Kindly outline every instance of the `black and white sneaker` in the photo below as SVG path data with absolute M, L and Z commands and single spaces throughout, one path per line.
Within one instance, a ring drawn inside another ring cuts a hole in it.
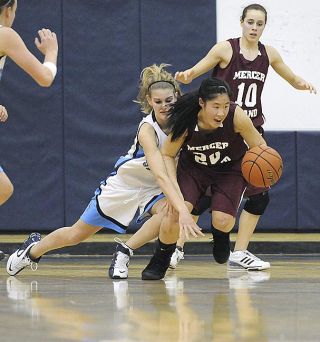
M 146 267 L 142 272 L 142 280 L 159 280 L 164 278 L 167 270 L 168 269 L 170 265 L 171 257 L 176 248 L 175 244 L 170 246 L 171 247 L 164 250 L 164 249 L 160 248 L 159 244 L 158 244 L 154 253 L 154 254 L 149 263 Z
M 38 233 L 32 233 L 24 242 L 19 249 L 10 256 L 8 260 L 6 269 L 8 274 L 12 276 L 13 276 L 17 274 L 22 271 L 25 267 L 30 266 L 31 266 L 32 270 L 37 270 L 37 263 L 31 260 L 29 256 L 29 252 L 32 246 L 33 246 L 38 243 L 41 239 L 41 235 Z M 34 268 L 33 265 L 34 264 L 36 265 Z
M 133 250 L 123 243 L 120 239 L 116 238 L 115 241 L 118 242 L 115 253 L 113 255 L 112 261 L 110 266 L 109 269 L 109 277 L 113 279 L 126 279 L 128 276 L 128 268 L 130 260 L 130 258 L 133 254 Z
M 4 259 L 5 257 L 5 253 L 1 251 L 0 252 L 0 260 Z
M 265 270 L 270 268 L 270 263 L 266 262 L 249 252 L 250 251 L 244 250 L 246 251 L 236 251 L 230 254 L 229 260 L 228 263 L 228 269 L 231 270 L 239 270 L 243 269 L 253 271 L 258 271 Z

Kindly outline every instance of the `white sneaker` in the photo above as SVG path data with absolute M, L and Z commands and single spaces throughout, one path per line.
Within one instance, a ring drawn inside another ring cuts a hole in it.
M 38 233 L 32 233 L 24 242 L 19 249 L 10 256 L 8 260 L 6 269 L 8 274 L 12 276 L 16 275 L 26 267 L 31 265 L 32 270 L 36 270 L 37 268 L 37 264 L 30 259 L 28 251 L 29 252 L 31 248 L 31 247 L 38 243 L 41 239 L 41 235 Z M 35 263 L 36 267 L 32 267 Z
M 184 252 L 176 248 L 173 254 L 172 254 L 170 263 L 169 268 L 174 269 L 178 266 L 177 265 L 180 261 L 180 260 L 184 259 Z
M 237 251 L 230 253 L 230 256 L 228 262 L 228 269 L 233 270 L 239 270 L 244 269 L 248 270 L 257 271 L 268 269 L 270 268 L 270 263 L 262 260 L 251 253 L 249 251 L 245 250 L 246 251 Z
M 113 255 L 112 261 L 110 266 L 109 269 L 109 277 L 113 279 L 126 279 L 128 276 L 128 269 L 130 258 L 133 254 L 133 250 L 126 245 L 119 239 L 116 238 L 115 241 L 118 242 L 115 253 Z

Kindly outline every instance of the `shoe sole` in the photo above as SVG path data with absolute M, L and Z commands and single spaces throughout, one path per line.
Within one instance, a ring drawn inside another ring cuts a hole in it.
M 244 270 L 251 271 L 261 271 L 265 270 L 270 269 L 271 266 L 263 267 L 264 266 L 258 267 L 244 267 L 240 265 L 230 266 L 228 264 L 228 270 L 233 271 L 240 271 Z
M 165 276 L 165 275 L 162 277 L 160 277 L 156 275 L 150 273 L 144 274 L 142 272 L 142 276 L 141 279 L 144 280 L 160 280 L 164 278 Z
M 112 266 L 111 268 L 110 266 L 108 274 L 109 276 L 109 278 L 114 279 L 127 279 L 128 277 L 129 276 L 122 277 L 119 275 L 113 275 L 114 270 Z

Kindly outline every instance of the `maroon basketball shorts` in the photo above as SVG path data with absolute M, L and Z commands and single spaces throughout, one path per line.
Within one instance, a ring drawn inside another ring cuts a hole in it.
M 216 169 L 208 167 L 203 167 L 195 165 L 186 165 L 180 158 L 177 169 L 177 179 L 182 193 L 186 202 L 190 202 L 195 207 L 200 198 L 204 196 L 208 187 L 211 189 L 211 200 L 210 209 L 214 211 L 220 211 L 231 215 L 235 217 L 247 185 L 247 184 L 242 175 L 240 166 L 242 161 L 238 162 L 229 167 L 225 167 L 222 169 Z

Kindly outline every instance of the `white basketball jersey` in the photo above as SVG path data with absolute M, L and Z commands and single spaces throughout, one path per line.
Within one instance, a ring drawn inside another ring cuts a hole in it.
M 130 186 L 134 188 L 141 187 L 159 187 L 155 179 L 151 170 L 149 169 L 147 161 L 142 147 L 139 143 L 138 138 L 139 131 L 142 125 L 146 123 L 152 125 L 156 133 L 157 139 L 157 144 L 160 149 L 167 137 L 158 124 L 155 117 L 153 112 L 148 115 L 140 122 L 134 142 L 126 156 L 122 157 L 117 161 L 115 165 L 115 170 L 111 174 L 107 182 L 113 178 L 113 180 L 119 179 L 123 184 L 123 182 Z

